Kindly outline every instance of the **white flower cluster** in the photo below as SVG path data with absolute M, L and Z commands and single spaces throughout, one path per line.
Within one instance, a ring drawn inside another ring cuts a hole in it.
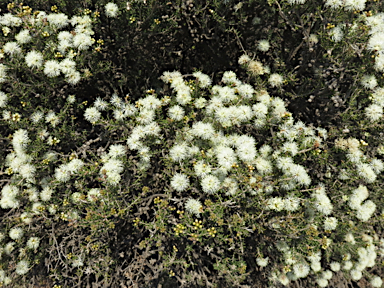
M 212 82 L 212 81 L 209 76 L 199 71 L 195 72 L 192 75 L 197 78 L 199 87 L 202 88 L 206 88 L 210 86 Z
M 377 87 L 373 92 L 371 96 L 372 101 L 373 103 L 369 105 L 369 106 L 365 108 L 365 114 L 372 122 L 380 120 L 383 116 L 384 98 L 384 88 L 380 87 Z
M 169 150 L 169 158 L 175 162 L 183 162 L 195 156 L 197 151 L 204 150 L 200 143 L 209 143 L 211 147 L 208 151 L 209 158 L 217 161 L 218 166 L 214 167 L 204 161 L 199 161 L 194 164 L 195 175 L 201 178 L 200 183 L 203 191 L 209 194 L 215 193 L 224 188 L 229 195 L 233 195 L 238 188 L 236 183 L 230 184 L 231 180 L 224 181 L 226 175 L 241 161 L 248 165 L 255 165 L 261 175 L 267 175 L 273 171 L 275 165 L 281 170 L 288 181 L 280 185 L 283 189 L 290 190 L 302 185 L 309 186 L 311 180 L 304 167 L 294 163 L 291 158 L 278 155 L 287 153 L 293 156 L 299 153 L 299 149 L 306 149 L 316 144 L 318 148 L 327 136 L 325 129 L 315 129 L 308 127 L 299 121 L 295 124 L 290 114 L 286 110 L 284 101 L 276 97 L 272 99 L 265 90 L 257 93 L 250 87 L 238 80 L 235 73 L 227 70 L 223 75 L 222 82 L 231 86 L 213 86 L 211 99 L 207 101 L 207 105 L 200 106 L 209 117 L 211 121 L 198 121 L 192 124 L 191 128 L 184 129 L 183 133 L 185 141 L 177 141 Z M 266 123 L 271 119 L 276 123 L 283 121 L 278 137 L 288 140 L 282 147 L 271 155 L 271 151 L 265 149 L 258 154 L 254 138 L 246 135 L 226 135 L 219 129 L 215 129 L 214 125 L 219 124 L 224 128 L 251 122 L 255 118 L 255 127 L 259 126 L 260 120 Z M 172 85 L 176 92 L 176 101 L 181 105 L 186 105 L 189 101 L 182 103 L 178 100 L 180 91 L 192 89 L 183 80 L 181 74 L 177 72 L 165 72 L 160 79 Z M 185 113 L 181 106 L 177 105 L 168 110 L 168 115 L 175 120 L 180 120 Z M 286 210 L 291 211 L 298 209 L 299 201 L 294 197 L 287 197 L 286 202 Z M 253 106 L 240 103 L 231 106 L 232 101 L 239 101 L 239 97 L 245 101 L 257 101 Z M 183 191 L 187 188 L 186 181 L 177 185 L 172 181 L 175 190 Z M 133 141 L 132 136 L 128 140 L 131 149 L 139 147 L 140 141 Z M 294 141 L 300 139 L 299 144 Z M 265 189 L 271 190 L 272 186 Z M 199 78 L 203 77 L 199 72 Z M 253 193 L 257 193 L 251 189 Z
M 43 69 L 44 74 L 48 77 L 56 77 L 63 73 L 67 82 L 73 85 L 77 84 L 81 79 L 81 75 L 76 69 L 76 63 L 73 59 L 76 53 L 73 49 L 82 50 L 86 50 L 93 45 L 94 41 L 91 37 L 94 33 L 91 26 L 92 20 L 88 15 L 82 16 L 74 16 L 69 20 L 67 15 L 60 13 L 54 13 L 48 14 L 40 10 L 36 17 L 31 17 L 27 20 L 32 25 L 36 27 L 40 27 L 44 25 L 44 21 L 48 21 L 49 25 L 45 29 L 45 33 L 52 34 L 57 34 L 58 45 L 52 42 L 48 44 L 47 48 L 59 51 L 62 55 L 67 57 L 60 61 L 52 59 L 47 59 L 44 64 L 44 56 L 42 52 L 34 49 L 25 52 L 25 61 L 27 66 L 31 68 Z M 11 41 L 4 44 L 3 49 L 4 53 L 12 57 L 23 54 L 22 45 L 30 43 L 33 39 L 29 30 L 21 29 L 17 35 L 15 35 L 16 42 Z M 0 22 L 7 26 L 19 26 L 21 19 L 8 13 L 0 17 Z M 0 81 L 4 82 L 7 77 L 6 72 L 7 68 L 3 63 L 0 72 Z M 68 31 L 64 31 L 58 32 L 58 29 L 64 28 L 71 23 L 74 28 L 73 34 Z
M 333 9 L 338 9 L 343 8 L 347 11 L 363 11 L 365 7 L 366 0 L 344 0 L 346 1 L 340 0 L 325 0 L 325 6 L 329 7 Z
M 198 217 L 200 217 L 200 213 L 202 212 L 202 205 L 200 201 L 190 198 L 186 201 L 185 205 L 185 209 L 189 212 L 196 215 Z
M 360 185 L 359 187 L 352 192 L 352 194 L 349 199 L 349 205 L 351 209 L 356 210 L 356 217 L 360 220 L 364 222 L 368 221 L 376 210 L 376 205 L 373 201 L 369 200 L 368 200 L 362 204 L 363 201 L 367 199 L 369 194 L 368 189 L 364 186 Z
M 65 164 L 61 164 L 60 166 L 55 169 L 55 177 L 57 181 L 62 182 L 66 182 L 70 180 L 71 175 L 76 173 L 84 166 L 84 162 L 82 160 L 78 159 L 74 158 L 76 159 L 72 159 L 69 163 Z
M 152 95 L 150 95 L 145 98 L 137 101 L 136 106 L 140 107 L 139 113 L 135 117 L 136 111 L 132 108 L 129 115 L 134 118 L 140 123 L 147 124 L 145 125 L 137 125 L 132 131 L 130 136 L 128 137 L 127 142 L 129 149 L 133 150 L 137 150 L 139 155 L 141 159 L 141 164 L 142 168 L 148 167 L 150 160 L 150 148 L 144 144 L 145 138 L 149 136 L 154 136 L 160 139 L 162 138 L 161 129 L 158 123 L 154 121 L 155 110 L 159 108 L 163 105 L 162 101 L 158 99 Z
M 14 152 L 9 153 L 6 157 L 5 165 L 11 169 L 12 173 L 17 173 L 23 178 L 29 182 L 34 183 L 35 179 L 36 167 L 31 163 L 33 159 L 30 155 L 26 154 L 25 149 L 30 141 L 27 131 L 23 129 L 19 129 L 14 133 L 12 141 L 13 147 Z
M 279 157 L 276 159 L 277 165 L 277 167 L 282 170 L 282 171 L 287 178 L 290 179 L 286 187 L 286 190 L 290 190 L 292 189 L 297 185 L 303 185 L 308 186 L 311 182 L 311 180 L 304 167 L 300 165 L 293 162 L 292 158 L 288 157 Z
M 264 258 L 260 257 L 258 257 L 257 259 L 256 257 L 256 262 L 258 266 L 262 267 L 266 267 L 268 265 L 269 257 Z
M 384 35 L 384 13 L 379 13 L 365 18 L 366 24 L 370 29 L 369 31 L 370 37 L 367 44 L 366 49 L 372 52 L 374 52 L 376 57 L 374 58 L 375 62 L 374 67 L 377 71 L 382 72 L 384 71 L 384 44 L 382 40 Z
M 269 198 L 267 201 L 267 208 L 271 210 L 280 211 L 284 210 L 292 212 L 298 210 L 300 205 L 300 199 L 294 196 L 290 196 L 285 198 L 277 197 Z
M 333 28 L 329 31 L 329 35 L 330 35 L 332 40 L 335 42 L 340 42 L 342 39 L 344 35 L 343 30 L 341 29 L 343 29 L 342 25 L 339 25 Z
M 114 3 L 110 2 L 105 5 L 105 12 L 108 18 L 109 17 L 113 18 L 117 17 L 119 11 L 118 10 L 118 6 Z
M 180 72 L 175 71 L 173 72 L 164 72 L 164 73 L 161 77 L 162 80 L 167 83 L 171 83 L 171 87 L 177 92 L 176 96 L 176 100 L 180 105 L 184 106 L 191 103 L 192 99 L 191 92 L 192 92 L 191 87 L 188 86 L 184 81 L 182 76 Z M 198 74 L 201 80 L 202 76 L 202 75 Z M 202 79 L 205 81 L 207 80 Z
M 107 182 L 112 185 L 116 185 L 120 182 L 121 178 L 121 174 L 124 170 L 124 164 L 122 160 L 118 159 L 126 154 L 126 147 L 117 143 L 116 145 L 111 145 L 109 149 L 109 153 L 103 155 L 101 160 L 105 163 L 100 169 L 100 173 L 102 177 L 106 177 Z M 88 199 L 93 197 L 89 195 L 95 195 L 96 197 L 100 195 L 97 190 L 92 190 L 94 194 L 88 194 Z
M 362 145 L 368 145 L 364 140 L 359 141 L 353 137 L 348 139 L 337 139 L 335 142 L 335 147 L 344 150 L 348 150 L 347 157 L 350 161 L 356 165 L 356 170 L 359 176 L 364 179 L 368 183 L 372 183 L 376 181 L 377 175 L 381 173 L 384 169 L 384 163 L 379 159 L 374 158 L 372 159 L 368 159 L 359 148 L 361 144 Z M 363 163 L 367 161 L 369 163 Z
M 315 198 L 315 207 L 317 210 L 325 215 L 327 215 L 331 214 L 333 210 L 333 206 L 325 191 L 325 187 L 324 186 L 320 186 L 312 195 L 313 198 Z

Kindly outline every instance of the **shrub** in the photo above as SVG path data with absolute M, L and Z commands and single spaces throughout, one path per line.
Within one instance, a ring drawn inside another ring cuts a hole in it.
M 94 27 L 116 27 L 139 13 L 141 6 L 124 10 L 114 3 L 96 3 L 98 11 L 83 10 L 83 15 L 68 16 L 52 7 L 53 13 L 34 12 L 27 6 L 8 4 L 10 12 L 0 17 L 3 32 L 0 70 L 3 158 L 0 163 L 3 177 L 0 204 L 2 210 L 0 280 L 4 285 L 33 285 L 47 276 L 63 287 L 95 284 L 110 287 L 125 285 L 233 286 L 264 287 L 306 280 L 307 285 L 325 287 L 337 275 L 348 280 L 368 279 L 373 287 L 381 287 L 379 260 L 384 250 L 382 231 L 383 201 L 381 197 L 384 148 L 381 143 L 383 96 L 379 74 L 382 70 L 382 15 L 379 3 L 370 5 L 376 12 L 364 11 L 366 2 L 337 1 L 313 2 L 297 1 L 256 3 L 223 1 L 223 3 L 209 2 L 218 12 L 199 3 L 171 3 L 174 10 L 171 19 L 191 18 L 194 12 L 209 13 L 220 29 L 227 32 L 223 12 L 241 19 L 251 13 L 244 8 L 260 5 L 266 12 L 267 18 L 276 17 L 277 30 L 289 35 L 274 34 L 270 31 L 247 51 L 238 54 L 238 68 L 217 73 L 214 78 L 198 69 L 186 73 L 165 71 L 161 74 L 162 88 L 146 90 L 144 97 L 138 98 L 122 93 L 126 81 L 110 82 L 113 94 L 104 82 L 85 82 L 93 75 L 116 72 L 111 64 L 98 64 L 104 40 L 95 38 Z M 311 103 L 317 98 L 323 98 L 316 103 L 326 116 L 330 104 L 338 113 L 337 122 L 320 120 L 305 124 L 305 114 L 298 103 Z M 77 95 L 91 83 L 103 83 L 99 90 L 109 92 L 102 97 L 88 94 Z M 105 43 L 107 49 L 116 49 L 125 39 L 122 30 Z M 161 27 L 144 21 L 147 31 L 174 31 L 174 21 Z M 151 21 L 154 16 L 149 13 L 166 9 L 151 2 L 145 11 Z M 240 45 L 243 39 L 234 28 L 231 32 Z M 296 110 L 291 112 L 286 108 L 288 99 Z M 299 48 L 291 49 L 301 37 Z M 253 18 L 253 26 L 262 19 Z M 148 5 L 144 2 L 130 5 Z

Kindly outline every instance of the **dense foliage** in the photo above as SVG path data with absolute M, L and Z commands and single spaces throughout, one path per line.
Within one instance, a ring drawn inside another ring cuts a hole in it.
M 382 287 L 384 244 L 383 226 L 384 210 L 382 178 L 384 152 L 383 137 L 384 14 L 382 2 L 361 0 L 175 1 L 47 1 L 35 0 L 28 3 L 7 3 L 1 7 L 0 26 L 0 190 L 0 282 L 7 287 L 39 286 L 62 287 L 164 287 L 328 287 L 353 282 L 363 287 Z

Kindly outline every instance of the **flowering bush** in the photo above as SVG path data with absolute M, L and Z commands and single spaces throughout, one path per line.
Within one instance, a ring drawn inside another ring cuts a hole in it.
M 382 84 L 383 24 L 380 3 L 369 4 L 374 12 L 364 10 L 368 4 L 364 1 L 325 1 L 319 7 L 308 1 L 270 1 L 260 4 L 266 12 L 266 17 L 276 17 L 278 26 L 285 23 L 291 30 L 283 37 L 269 31 L 246 51 L 238 32 L 232 31 L 243 50 L 238 56 L 238 68 L 219 73 L 212 77 L 197 69 L 189 74 L 165 71 L 161 74 L 162 88 L 148 89 L 143 97 L 136 99 L 120 91 L 122 83 L 111 83 L 114 92 L 101 96 L 80 95 L 88 78 L 107 69 L 97 64 L 104 41 L 94 39 L 94 26 L 106 24 L 96 18 L 100 15 L 110 24 L 127 18 L 147 2 L 128 2 L 124 8 L 110 1 L 93 13 L 89 10 L 70 18 L 53 7 L 51 13 L 33 10 L 27 6 L 8 4 L 9 12 L 0 16 L 1 27 L 0 100 L 3 156 L 0 160 L 2 180 L 0 204 L 2 216 L 0 227 L 0 282 L 4 285 L 37 285 L 44 277 L 52 279 L 56 287 L 84 286 L 96 283 L 105 287 L 161 284 L 188 286 L 273 287 L 297 282 L 309 286 L 325 287 L 339 279 L 346 281 L 368 280 L 373 287 L 382 287 L 380 259 L 384 254 L 382 179 L 384 146 L 381 133 L 384 102 Z M 233 17 L 246 18 L 254 1 L 235 3 L 224 1 L 211 8 L 202 8 L 201 13 L 209 12 L 217 23 L 227 23 L 218 13 L 230 9 Z M 174 19 L 182 15 L 191 20 L 195 5 L 188 1 L 176 9 Z M 318 122 L 306 116 L 305 107 L 312 103 L 317 104 Z M 339 123 L 324 119 L 331 107 Z M 297 49 L 289 50 L 295 42 L 303 36 Z M 262 20 L 255 15 L 251 25 L 258 25 Z M 117 48 L 111 42 L 106 43 L 107 48 Z

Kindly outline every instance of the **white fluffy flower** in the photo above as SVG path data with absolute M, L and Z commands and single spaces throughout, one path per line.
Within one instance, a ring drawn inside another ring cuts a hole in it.
M 39 247 L 40 239 L 41 238 L 35 237 L 30 237 L 28 241 L 27 242 L 27 246 L 29 249 L 33 249 L 33 250 L 38 248 Z
M 60 66 L 61 70 L 64 74 L 69 74 L 73 72 L 76 66 L 76 62 L 68 58 L 66 58 L 60 62 Z
M 210 139 L 214 134 L 215 132 L 213 127 L 212 124 L 208 123 L 204 123 L 200 121 L 193 124 L 192 129 L 192 134 L 206 140 Z
M 161 100 L 152 95 L 149 95 L 144 98 L 137 101 L 136 103 L 140 108 L 141 109 L 145 109 L 154 110 L 159 108 L 162 104 Z
M 179 144 L 176 144 L 170 149 L 169 154 L 172 160 L 176 162 L 183 160 L 189 157 L 188 143 L 183 142 Z
M 94 103 L 94 105 L 98 110 L 103 111 L 108 107 L 108 103 L 100 98 L 99 96 Z
M 124 145 L 118 144 L 114 144 L 109 147 L 109 151 L 108 155 L 113 158 L 120 157 L 120 156 L 124 156 L 126 153 L 126 147 Z
M 283 210 L 285 205 L 285 201 L 280 197 L 271 197 L 273 198 L 269 198 L 267 202 L 267 208 L 273 210 L 277 211 L 281 211 Z
M 332 212 L 333 208 L 333 206 L 331 203 L 330 199 L 326 195 L 324 187 L 319 187 L 321 188 L 314 193 L 313 194 L 314 198 L 316 199 L 315 204 L 316 209 L 326 215 L 328 215 Z
M 268 107 L 262 103 L 258 103 L 254 105 L 253 104 L 252 109 L 254 113 L 257 118 L 266 118 L 266 116 L 268 112 Z
M 62 40 L 64 41 L 60 41 L 58 45 L 57 49 L 60 53 L 65 54 L 68 48 L 73 47 L 73 44 L 68 41 Z
M 2 64 L 0 64 L 0 83 L 4 83 L 6 81 L 7 77 L 6 73 L 7 69 L 8 69 L 6 65 Z
M 255 91 L 253 87 L 249 84 L 242 84 L 238 86 L 237 85 L 236 89 L 239 94 L 243 97 L 249 99 L 251 99 L 254 95 Z
M 195 174 L 199 177 L 203 177 L 207 175 L 212 171 L 212 168 L 210 164 L 205 164 L 203 160 L 201 160 L 194 164 L 194 166 Z
M 23 129 L 18 129 L 13 135 L 12 143 L 14 147 L 15 148 L 16 148 L 20 147 L 21 149 L 26 147 L 30 140 L 28 136 L 28 132 L 27 131 Z
M 350 275 L 352 279 L 352 280 L 357 281 L 361 279 L 362 277 L 362 271 L 355 269 L 354 269 L 350 271 Z
M 3 93 L 5 92 L 0 91 L 0 108 L 4 108 L 6 106 L 8 98 L 7 94 Z
M 85 119 L 90 122 L 93 123 L 97 122 L 100 118 L 101 117 L 101 113 L 98 111 L 96 107 L 91 107 L 87 108 L 84 114 Z
M 317 278 L 316 280 L 317 284 L 321 287 L 327 287 L 328 285 L 328 280 L 327 280 L 323 278 Z
M 349 261 L 345 261 L 344 264 L 343 269 L 348 271 L 349 270 L 353 267 L 353 262 L 348 260 Z
M 376 179 L 377 176 L 369 164 L 361 163 L 360 163 L 356 165 L 358 174 L 367 182 L 369 183 L 373 183 Z
M 288 197 L 284 199 L 284 209 L 291 212 L 295 211 L 299 208 L 300 204 L 300 199 L 296 197 L 292 196 L 288 196 Z
M 255 119 L 254 124 L 255 127 L 259 129 L 262 129 L 267 123 L 265 119 L 263 118 L 257 118 L 259 119 Z
M 370 165 L 376 174 L 378 174 L 384 170 L 384 163 L 379 159 L 374 158 L 374 159 L 371 160 Z
M 294 156 L 299 152 L 298 147 L 296 142 L 285 142 L 283 145 L 281 150 L 285 152 L 287 152 L 291 154 L 293 156 Z
M 87 50 L 93 43 L 91 36 L 88 36 L 90 35 L 83 33 L 79 33 L 81 34 L 76 34 L 73 39 L 73 45 L 79 50 Z
M 380 72 L 384 71 L 384 55 L 382 52 L 378 54 L 375 58 L 375 62 L 374 67 L 376 71 L 380 71 Z
M 14 245 L 17 243 L 13 242 L 8 242 L 4 247 L 4 252 L 8 255 L 10 255 L 15 248 Z
M 218 87 L 217 91 L 218 91 L 219 96 L 220 100 L 224 103 L 227 103 L 232 101 L 236 99 L 237 99 L 237 97 L 234 89 L 227 86 L 223 87 Z
M 345 10 L 352 11 L 363 11 L 365 8 L 365 4 L 366 0 L 345 0 Z
M 76 203 L 80 203 L 82 201 L 83 195 L 83 194 L 79 192 L 75 192 L 71 194 L 71 198 L 72 202 L 76 204 Z
M 220 180 L 216 177 L 212 175 L 207 175 L 201 180 L 201 184 L 202 188 L 205 193 L 212 194 L 216 192 L 220 189 Z
M 64 41 L 71 42 L 73 39 L 73 34 L 69 33 L 71 32 L 66 31 L 63 31 L 59 32 L 59 33 L 57 37 L 60 42 Z
M 81 77 L 80 72 L 74 70 L 70 70 L 65 76 L 66 76 L 65 79 L 66 82 L 72 85 L 76 85 L 81 79 Z
M 258 257 L 257 259 L 256 257 L 256 262 L 258 266 L 263 267 L 267 266 L 268 264 L 269 257 L 264 258 Z
M 203 72 L 198 71 L 193 73 L 193 76 L 197 78 L 199 87 L 204 88 L 206 88 L 211 85 L 212 81 L 208 75 L 201 73 Z
M 172 107 L 168 110 L 168 116 L 172 119 L 176 121 L 181 121 L 183 118 L 185 113 L 183 108 L 181 106 L 177 105 L 176 105 Z
M 136 118 L 136 120 L 142 124 L 148 124 L 154 121 L 156 114 L 155 115 L 155 110 L 149 109 L 142 109 L 139 114 Z
M 226 195 L 235 195 L 238 190 L 238 184 L 236 180 L 229 177 L 226 177 L 222 183 L 222 187 L 225 188 L 226 192 Z
M 200 201 L 190 198 L 190 200 L 189 198 L 185 204 L 185 209 L 189 212 L 196 215 L 198 217 L 199 217 L 201 212 L 202 212 L 202 205 Z
M 21 30 L 15 37 L 15 38 L 19 44 L 25 44 L 31 41 L 32 38 L 29 33 L 29 30 L 25 29 Z
M 94 202 L 99 199 L 100 199 L 101 195 L 100 190 L 99 188 L 93 188 L 88 191 L 87 196 L 88 201 L 93 202 Z
M 60 65 L 58 61 L 54 60 L 49 60 L 45 63 L 44 72 L 48 77 L 55 77 L 60 75 L 61 66 Z
M 46 16 L 48 17 L 46 17 L 49 23 L 54 25 L 58 28 L 60 29 L 68 25 L 69 24 L 68 20 L 68 16 L 62 13 L 59 14 L 53 13 L 50 14 Z
M 40 193 L 40 199 L 43 201 L 48 201 L 50 200 L 53 193 L 54 192 L 52 188 L 48 187 L 45 187 Z
M 244 65 L 251 61 L 251 59 L 248 55 L 244 54 L 243 55 L 239 57 L 238 63 L 241 65 Z
M 228 83 L 232 83 L 237 82 L 237 78 L 236 74 L 232 71 L 227 71 L 225 72 L 224 73 L 222 78 L 222 82 L 228 84 Z
M 15 54 L 17 54 L 21 53 L 21 49 L 17 42 L 7 42 L 2 48 L 4 52 L 12 56 Z
M 259 173 L 260 173 L 263 175 L 267 174 L 272 172 L 273 167 L 270 161 L 265 159 L 261 157 L 257 157 L 254 162 L 255 165 Z
M 372 121 L 376 121 L 382 118 L 383 116 L 383 107 L 375 104 L 371 104 L 371 105 L 365 108 L 365 115 Z
M 318 39 L 317 35 L 315 34 L 310 34 L 308 38 L 308 42 L 313 45 L 317 44 L 319 40 Z M 342 0 L 338 0 L 336 1 L 340 1 Z
M 293 5 L 296 4 L 304 4 L 306 0 L 287 0 L 289 4 Z
M 304 278 L 309 274 L 310 268 L 308 264 L 304 263 L 298 263 L 293 266 L 293 270 L 295 274 L 298 278 Z
M 34 176 L 36 171 L 36 167 L 34 165 L 30 164 L 27 163 L 20 166 L 19 171 L 20 175 L 25 179 L 32 179 Z
M 341 41 L 344 35 L 344 34 L 340 26 L 339 26 L 332 28 L 329 32 L 329 36 L 330 34 L 331 38 L 334 42 L 338 42 Z
M 22 228 L 18 227 L 15 227 L 10 230 L 9 235 L 11 239 L 16 240 L 21 239 L 24 234 L 24 232 Z
M 7 13 L 1 16 L 0 17 L 0 24 L 4 25 L 5 26 L 17 27 L 21 25 L 22 23 L 22 19 L 11 14 L 12 13 Z
M 370 282 L 373 287 L 382 287 L 383 282 L 381 278 L 378 276 L 374 276 L 371 280 Z
M 342 7 L 343 5 L 343 0 L 326 0 L 325 2 L 325 6 L 331 7 L 332 9 L 336 9 Z
M 74 257 L 74 259 L 72 263 L 72 266 L 75 267 L 79 267 L 84 266 L 84 264 L 83 260 L 79 255 L 78 257 Z
M 361 85 L 368 89 L 374 89 L 378 84 L 376 77 L 373 75 L 365 75 L 362 77 L 361 84 Z
M 369 38 L 367 45 L 367 49 L 371 51 L 383 51 L 384 49 L 384 42 L 383 40 L 384 32 L 379 32 L 377 33 L 376 33 Z
M 260 40 L 257 47 L 258 49 L 259 50 L 263 52 L 265 52 L 269 50 L 270 46 L 270 45 L 268 40 Z
M 25 212 L 21 214 L 20 217 L 21 221 L 26 224 L 28 224 L 32 223 L 32 221 L 31 214 L 27 212 Z
M 326 217 L 324 221 L 324 229 L 329 231 L 331 230 L 335 230 L 337 226 L 338 221 L 337 218 L 333 217 Z
M 61 165 L 57 168 L 55 170 L 55 177 L 57 181 L 62 182 L 67 182 L 70 178 L 70 173 L 66 168 L 65 166 Z
M 194 103 L 194 106 L 199 109 L 203 108 L 203 106 L 204 108 L 207 101 L 205 98 L 199 97 L 201 98 L 197 98 Z
M 366 202 L 357 209 L 356 217 L 362 221 L 365 222 L 369 220 L 375 211 L 376 209 L 376 204 L 370 200 L 367 200 Z
M 191 92 L 189 87 L 185 85 L 177 89 L 176 101 L 181 105 L 185 105 L 189 104 L 192 100 Z
M 340 271 L 341 267 L 341 264 L 338 262 L 331 262 L 330 265 L 331 270 L 335 272 L 336 272 Z
M 276 73 L 272 73 L 274 74 L 271 74 L 268 80 L 268 81 L 272 87 L 277 87 L 282 85 L 283 84 L 283 80 L 284 80 L 282 76 Z
M 57 126 L 57 125 L 60 121 L 59 117 L 57 116 L 55 112 L 51 111 L 49 112 L 48 112 L 45 118 L 45 122 L 48 123 L 50 123 L 53 127 Z
M 26 260 L 22 260 L 17 263 L 15 272 L 20 275 L 22 275 L 26 274 L 29 270 L 29 261 Z
M 120 121 L 126 118 L 126 115 L 125 115 L 123 110 L 119 109 L 115 109 L 113 112 L 113 115 L 116 120 Z M 142 122 L 141 120 L 140 122 Z M 142 118 L 141 119 L 142 121 Z
M 118 12 L 118 6 L 114 3 L 110 2 L 105 5 L 105 12 L 108 18 L 109 17 L 115 18 L 117 16 Z
M 176 191 L 180 192 L 184 191 L 188 188 L 189 184 L 189 180 L 187 176 L 185 174 L 177 173 L 173 176 L 173 177 L 171 181 L 171 185 Z

